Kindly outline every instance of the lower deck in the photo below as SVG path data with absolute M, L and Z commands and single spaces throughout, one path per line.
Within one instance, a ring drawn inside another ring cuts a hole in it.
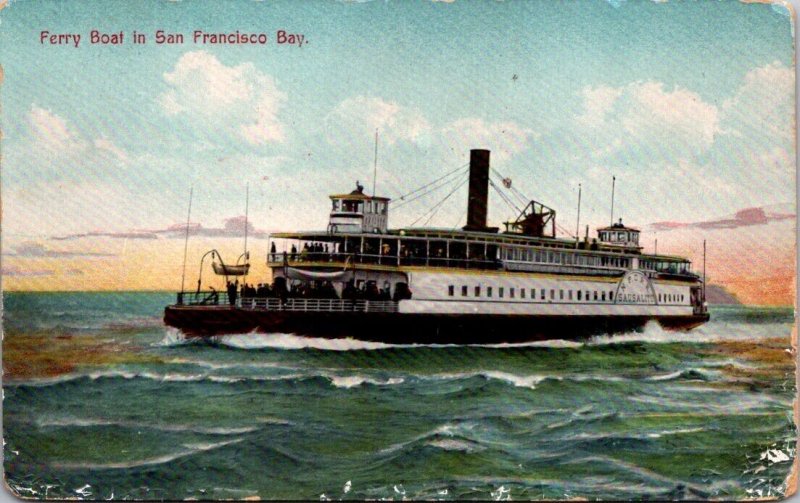
M 167 325 L 178 328 L 188 337 L 204 337 L 228 334 L 253 333 L 280 333 L 329 338 L 352 338 L 360 340 L 405 344 L 486 344 L 523 342 L 552 339 L 577 340 L 597 335 L 629 332 L 643 329 L 648 322 L 656 322 L 668 330 L 688 330 L 709 321 L 709 314 L 669 315 L 594 315 L 576 316 L 572 314 L 529 315 L 521 314 L 439 314 L 398 312 L 392 301 L 337 304 L 337 309 L 309 311 L 300 303 L 289 302 L 274 309 L 248 304 L 245 298 L 240 306 L 170 306 L 166 308 L 164 321 Z

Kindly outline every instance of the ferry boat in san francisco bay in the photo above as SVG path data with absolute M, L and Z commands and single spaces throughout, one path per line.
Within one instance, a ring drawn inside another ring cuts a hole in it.
M 284 333 L 308 336 L 412 344 L 476 344 L 511 343 L 550 339 L 574 339 L 639 330 L 652 321 L 669 330 L 689 330 L 710 320 L 705 300 L 704 278 L 692 271 L 690 260 L 680 257 L 644 253 L 639 243 L 640 231 L 618 222 L 597 230 L 597 238 L 572 239 L 556 237 L 556 211 L 533 200 L 502 230 L 487 225 L 488 187 L 499 188 L 490 178 L 490 151 L 471 150 L 468 171 L 467 225 L 460 229 L 416 228 L 389 229 L 388 222 L 390 199 L 366 194 L 359 183 L 353 192 L 330 196 L 332 206 L 327 229 L 316 232 L 280 232 L 269 236 L 267 260 L 272 284 L 240 288 L 237 280 L 248 275 L 247 253 L 242 264 L 226 265 L 217 251 L 211 251 L 214 271 L 225 278 L 228 291 L 200 290 L 178 292 L 176 304 L 165 307 L 165 323 L 182 331 L 187 337 L 205 337 L 236 333 Z

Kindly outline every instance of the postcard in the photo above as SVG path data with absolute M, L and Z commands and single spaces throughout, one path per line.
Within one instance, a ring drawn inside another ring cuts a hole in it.
M 794 10 L 789 3 L 728 0 L 529 0 L 215 1 L 77 2 L 9 0 L 0 9 L 3 395 L 4 482 L 10 495 L 29 500 L 779 500 L 795 493 L 797 480 L 796 353 L 797 174 Z

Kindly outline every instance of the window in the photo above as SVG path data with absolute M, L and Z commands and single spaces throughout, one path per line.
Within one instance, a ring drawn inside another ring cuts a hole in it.
M 571 302 L 573 299 L 573 292 L 574 291 L 570 290 L 568 292 L 568 298 Z
M 598 293 L 599 292 L 595 291 L 593 293 L 593 299 L 594 301 L 598 301 Z
M 586 301 L 590 301 L 590 291 L 586 291 L 585 293 L 585 297 Z
M 448 295 L 452 297 L 453 295 L 454 297 L 454 287 L 453 285 L 449 285 L 448 288 Z
M 504 287 L 499 287 L 498 292 L 498 296 L 501 298 L 505 297 L 504 296 Z
M 555 299 L 555 291 L 556 290 L 552 289 L 550 291 L 550 299 L 553 300 Z
M 541 289 L 541 299 L 544 300 L 546 299 L 546 291 L 545 289 Z
M 523 288 L 521 288 L 520 291 L 520 297 L 523 299 L 525 299 L 526 295 L 526 290 Z
M 465 285 L 463 285 L 461 289 L 461 292 L 462 296 L 466 297 L 468 294 L 468 287 Z
M 564 300 L 564 293 L 563 289 L 560 289 L 559 292 L 559 298 L 560 300 Z
M 613 291 L 609 291 L 609 301 L 613 301 L 614 300 L 614 296 Z
M 582 291 L 578 290 L 577 293 L 577 300 L 580 301 L 582 300 Z
M 509 295 L 510 293 L 510 298 L 515 298 L 515 288 L 511 287 L 510 290 Z
M 530 291 L 530 298 L 535 300 L 536 298 L 536 290 L 533 288 L 531 288 Z
M 606 300 L 606 295 L 604 290 L 602 293 L 601 291 L 601 300 L 604 301 Z
M 487 297 L 492 297 L 493 289 L 490 285 L 488 288 L 487 286 Z
M 479 286 L 475 286 L 474 289 L 474 296 L 476 297 L 480 297 L 481 291 L 481 287 Z

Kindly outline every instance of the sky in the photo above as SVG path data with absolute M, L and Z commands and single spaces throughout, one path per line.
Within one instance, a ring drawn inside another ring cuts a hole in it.
M 708 241 L 708 277 L 753 304 L 792 304 L 794 298 L 796 187 L 794 112 L 793 28 L 789 10 L 781 5 L 720 1 L 581 0 L 435 1 L 152 1 L 135 10 L 124 1 L 76 2 L 13 0 L 0 12 L 0 61 L 2 65 L 2 257 L 4 290 L 126 290 L 179 289 L 190 187 L 193 191 L 187 279 L 193 285 L 202 253 L 214 247 L 233 259 L 241 253 L 247 185 L 254 275 L 265 275 L 266 236 L 273 231 L 325 229 L 330 205 L 327 195 L 351 190 L 358 179 L 371 190 L 375 131 L 379 131 L 377 194 L 395 199 L 467 162 L 470 148 L 490 148 L 492 165 L 524 195 L 556 209 L 563 237 L 575 233 L 578 185 L 582 187 L 581 225 L 594 229 L 610 223 L 611 177 L 616 176 L 615 216 L 640 229 L 646 251 L 687 255 L 700 267 L 703 240 Z M 389 212 L 390 228 L 410 225 L 449 193 L 451 186 Z M 427 225 L 451 228 L 465 223 L 466 186 L 445 202 Z M 193 42 L 194 33 L 265 33 L 266 45 L 212 45 Z M 491 190 L 489 218 L 496 226 L 516 213 Z M 90 31 L 124 34 L 122 45 L 90 44 Z M 51 44 L 42 32 L 80 35 L 80 44 Z M 155 44 L 156 30 L 185 35 L 184 44 Z M 276 43 L 279 29 L 303 37 L 303 45 Z M 147 38 L 145 44 L 133 44 L 134 30 Z

